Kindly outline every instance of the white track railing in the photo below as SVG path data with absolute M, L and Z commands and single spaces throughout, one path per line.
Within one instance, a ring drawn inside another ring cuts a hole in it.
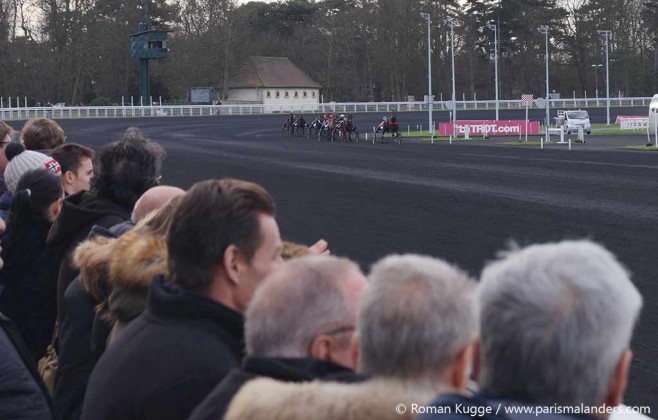
M 324 113 L 328 112 L 347 113 L 367 112 L 380 113 L 419 111 L 427 111 L 429 105 L 424 102 L 391 102 L 373 103 L 360 103 L 287 104 L 277 105 L 244 104 L 236 105 L 190 105 L 142 106 L 60 107 L 24 107 L 0 108 L 0 120 L 20 120 L 39 117 L 59 119 L 99 118 L 182 117 L 193 117 L 227 115 L 248 115 L 279 114 L 292 112 L 299 113 Z M 606 107 L 606 98 L 600 99 L 584 98 L 586 99 L 550 99 L 550 109 L 561 108 Z M 625 98 L 610 98 L 610 107 L 648 107 L 652 97 Z M 495 100 L 484 101 L 457 101 L 457 110 L 474 110 L 495 109 Z M 500 109 L 525 109 L 519 100 L 500 100 L 499 105 Z M 435 111 L 448 111 L 448 101 L 435 101 L 433 105 Z

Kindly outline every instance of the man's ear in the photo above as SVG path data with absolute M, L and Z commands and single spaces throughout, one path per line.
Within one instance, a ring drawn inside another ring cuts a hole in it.
M 311 345 L 310 352 L 309 356 L 313 359 L 321 360 L 325 361 L 330 360 L 331 354 L 331 337 L 324 335 L 322 335 L 315 338 Z
M 603 402 L 606 406 L 615 407 L 619 405 L 623 402 L 623 398 L 628 382 L 628 376 L 633 355 L 632 350 L 626 349 L 620 358 L 616 367 L 609 381 L 607 394 Z
M 470 343 L 458 353 L 451 367 L 448 372 L 448 377 L 446 378 L 448 382 L 457 392 L 461 392 L 465 391 L 469 381 L 468 375 L 473 353 L 473 343 Z
M 233 285 L 237 285 L 240 280 L 240 276 L 242 269 L 242 255 L 239 248 L 234 245 L 229 245 L 225 250 L 223 259 L 222 266 L 226 275 L 229 280 Z
M 479 336 L 474 339 L 472 346 L 473 346 L 472 359 L 471 357 L 472 363 L 472 369 L 471 378 L 478 383 L 480 375 L 481 351 L 481 342 Z
M 64 182 L 64 184 L 69 185 L 73 184 L 74 176 L 73 172 L 71 171 L 67 171 L 61 175 Z
M 350 343 L 350 353 L 352 361 L 353 366 L 355 371 L 359 368 L 359 363 L 358 365 L 359 359 L 359 337 L 357 333 L 355 333 L 352 337 Z

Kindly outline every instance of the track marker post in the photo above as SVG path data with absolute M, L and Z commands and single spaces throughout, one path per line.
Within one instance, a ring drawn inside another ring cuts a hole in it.
M 525 125 L 525 141 L 527 144 L 528 138 L 528 107 L 526 104 L 526 108 Z

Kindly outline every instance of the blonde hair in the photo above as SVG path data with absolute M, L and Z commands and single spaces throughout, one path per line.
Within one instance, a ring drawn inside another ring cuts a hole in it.
M 295 242 L 283 241 L 283 248 L 281 254 L 283 260 L 287 261 L 291 259 L 305 256 L 310 255 L 309 247 L 305 245 L 294 243 Z
M 21 137 L 27 150 L 36 150 L 53 149 L 65 143 L 65 135 L 63 129 L 53 120 L 46 118 L 34 118 L 27 121 L 21 132 Z

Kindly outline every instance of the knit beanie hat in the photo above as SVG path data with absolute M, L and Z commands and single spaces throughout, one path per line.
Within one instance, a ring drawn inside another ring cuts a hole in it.
M 28 171 L 40 168 L 44 168 L 49 170 L 55 174 L 61 175 L 61 169 L 59 163 L 54 159 L 40 152 L 25 150 L 25 147 L 19 143 L 11 143 L 6 146 L 5 151 L 6 156 L 9 162 L 5 169 L 4 176 L 6 185 L 11 194 L 15 194 L 17 184 L 21 177 Z

